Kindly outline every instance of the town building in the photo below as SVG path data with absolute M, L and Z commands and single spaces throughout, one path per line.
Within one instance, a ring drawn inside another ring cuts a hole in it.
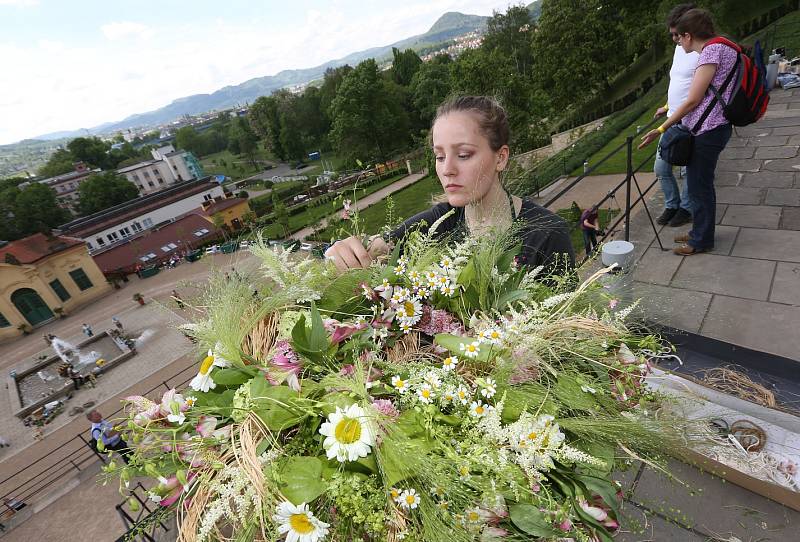
M 172 145 L 167 145 L 150 151 L 153 159 L 118 169 L 117 173 L 136 185 L 140 195 L 145 195 L 160 191 L 170 186 L 190 180 L 203 178 L 203 168 L 197 159 L 191 152 L 182 150 L 175 150 Z
M 187 213 L 199 209 L 202 203 L 225 198 L 225 191 L 219 183 L 206 178 L 176 184 L 156 193 L 149 194 L 72 221 L 60 227 L 61 233 L 85 240 L 92 254 L 109 248 L 140 232 L 164 225 Z
M 217 182 L 205 178 L 175 185 L 160 192 L 144 196 L 63 225 L 59 231 L 63 234 L 85 240 L 93 257 L 102 271 L 108 275 L 117 276 L 131 273 L 137 268 L 161 263 L 185 254 L 195 248 L 239 231 L 243 226 L 245 213 L 250 210 L 247 199 L 234 197 Z
M 38 182 L 46 185 L 50 187 L 55 191 L 59 206 L 69 210 L 74 214 L 77 209 L 77 205 L 79 201 L 78 186 L 93 174 L 101 172 L 100 168 L 92 169 L 83 162 L 78 162 L 74 164 L 75 170 L 61 175 L 44 179 Z M 29 183 L 22 183 L 19 188 L 24 188 Z
M 68 314 L 78 307 L 96 299 L 109 292 L 112 288 L 90 254 L 84 241 L 71 237 L 38 233 L 0 246 L 0 340 L 20 335 L 61 316 Z

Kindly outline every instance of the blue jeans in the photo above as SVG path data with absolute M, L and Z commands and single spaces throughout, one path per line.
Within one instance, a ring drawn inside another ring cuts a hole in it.
M 673 166 L 661 158 L 660 153 L 660 147 L 657 146 L 657 150 L 654 165 L 654 172 L 660 182 L 660 185 L 664 194 L 665 206 L 666 209 L 678 209 L 679 207 L 691 213 L 692 209 L 692 205 L 687 188 L 687 178 L 685 172 L 685 168 L 681 168 L 681 176 L 683 179 L 682 191 L 679 187 L 673 171 Z
M 696 249 L 710 249 L 714 246 L 716 199 L 714 183 L 714 175 L 719 156 L 724 149 L 731 136 L 732 128 L 730 124 L 726 124 L 694 137 L 694 148 L 690 162 L 687 166 L 687 180 L 688 190 L 693 206 L 693 226 L 689 234 L 689 245 Z

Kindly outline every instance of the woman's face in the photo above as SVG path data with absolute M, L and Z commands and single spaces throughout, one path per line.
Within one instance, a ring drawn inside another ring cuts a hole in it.
M 498 151 L 492 150 L 487 139 L 481 131 L 475 114 L 467 112 L 455 111 L 438 118 L 432 129 L 433 150 L 436 161 L 436 172 L 450 204 L 455 207 L 462 207 L 482 200 L 499 179 L 498 174 L 505 167 L 508 156 L 508 147 L 504 146 Z

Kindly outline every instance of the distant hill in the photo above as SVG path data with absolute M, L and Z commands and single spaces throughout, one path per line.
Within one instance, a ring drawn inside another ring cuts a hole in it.
M 226 86 L 210 94 L 200 94 L 179 98 L 166 106 L 149 112 L 132 115 L 121 121 L 105 123 L 90 129 L 91 133 L 107 133 L 138 126 L 152 126 L 166 123 L 185 115 L 194 115 L 209 111 L 229 108 L 239 104 L 253 101 L 260 96 L 267 95 L 280 88 L 308 83 L 322 77 L 328 68 L 333 68 L 347 64 L 354 65 L 368 58 L 374 58 L 379 61 L 390 59 L 393 46 L 399 49 L 419 49 L 443 43 L 472 31 L 485 29 L 489 17 L 465 14 L 454 12 L 448 12 L 441 16 L 426 33 L 408 38 L 389 45 L 352 53 L 344 57 L 312 68 L 285 70 L 274 75 L 254 78 L 237 85 Z M 69 132 L 59 132 L 35 137 L 42 140 L 72 136 L 85 135 L 85 129 Z
M 542 0 L 536 0 L 528 5 L 527 8 L 530 14 L 531 18 L 534 22 L 538 21 L 541 14 Z

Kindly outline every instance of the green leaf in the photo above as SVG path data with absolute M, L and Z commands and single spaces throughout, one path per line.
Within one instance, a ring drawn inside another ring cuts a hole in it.
M 614 483 L 607 479 L 593 476 L 583 475 L 576 475 L 577 479 L 591 492 L 598 495 L 602 498 L 606 505 L 612 509 L 616 515 L 619 515 L 620 509 L 620 501 L 617 496 L 617 488 Z
M 250 383 L 251 399 L 255 405 L 254 411 L 268 428 L 273 431 L 279 431 L 297 425 L 306 415 L 297 405 L 300 398 L 297 393 L 285 386 L 273 386 L 264 378 L 254 378 Z
M 511 290 L 504 293 L 500 296 L 495 305 L 495 308 L 501 311 L 505 310 L 508 305 L 514 302 L 519 300 L 523 300 L 527 298 L 529 294 L 523 290 Z
M 573 378 L 563 373 L 561 373 L 558 377 L 554 392 L 559 401 L 573 410 L 580 410 L 591 411 L 595 410 L 596 402 L 592 393 L 582 391 L 580 384 Z
M 613 538 L 609 534 L 606 528 L 592 516 L 587 512 L 583 510 L 583 509 L 577 501 L 573 501 L 573 508 L 578 516 L 580 517 L 582 522 L 588 526 L 593 528 L 595 533 L 598 537 L 598 538 L 604 542 L 613 542 Z
M 302 314 L 295 324 L 292 330 L 292 346 L 297 350 L 309 350 L 309 344 L 307 336 L 306 321 L 305 314 Z
M 254 376 L 254 372 L 248 370 L 233 368 L 224 368 L 212 371 L 212 378 L 215 383 L 220 386 L 231 387 L 237 387 L 247 382 Z
M 344 464 L 344 469 L 354 472 L 359 472 L 365 474 L 378 474 L 378 465 L 374 454 L 370 453 L 365 457 L 360 458 L 352 462 L 348 462 Z
M 312 300 L 311 309 L 311 322 L 312 324 L 309 336 L 309 349 L 313 352 L 323 352 L 327 350 L 329 346 L 329 340 L 328 335 L 325 329 L 323 321 L 319 312 L 316 307 L 315 303 Z
M 528 534 L 537 537 L 550 537 L 558 534 L 551 524 L 547 517 L 541 512 L 537 506 L 528 504 L 516 504 L 509 507 L 509 516 L 513 524 L 518 528 Z
M 323 479 L 323 466 L 321 460 L 315 457 L 299 456 L 288 457 L 281 469 L 279 487 L 284 496 L 295 505 L 311 502 L 326 491 L 327 485 Z
M 463 352 L 460 347 L 462 344 L 466 345 L 472 343 L 475 339 L 468 337 L 463 337 L 447 334 L 437 334 L 433 340 L 436 344 L 446 349 L 458 357 L 465 357 Z M 479 353 L 475 359 L 482 361 L 488 361 L 491 355 L 499 353 L 501 349 L 489 344 L 485 343 L 480 345 Z

